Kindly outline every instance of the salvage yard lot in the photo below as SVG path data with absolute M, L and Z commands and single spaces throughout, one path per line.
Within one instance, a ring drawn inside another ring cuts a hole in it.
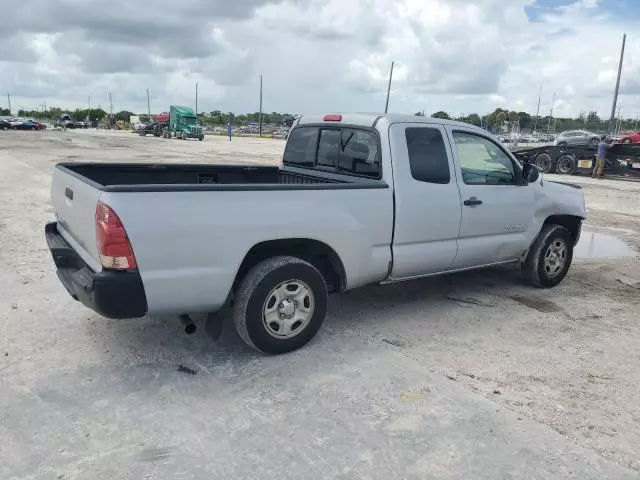
M 49 200 L 51 170 L 56 162 L 91 161 L 110 162 L 279 163 L 285 142 L 247 138 L 207 137 L 204 142 L 159 139 L 120 132 L 72 132 L 0 132 L 0 479 L 225 478 L 416 478 L 639 478 L 640 470 L 640 289 L 627 284 L 640 277 L 640 262 L 632 249 L 640 252 L 640 182 L 571 177 L 568 181 L 583 184 L 589 216 L 574 265 L 563 283 L 553 290 L 535 290 L 522 283 L 513 269 L 497 269 L 359 290 L 331 298 L 327 319 L 318 335 L 307 347 L 285 356 L 267 357 L 247 348 L 237 337 L 230 321 L 216 344 L 201 330 L 187 337 L 176 317 L 156 317 L 127 321 L 106 320 L 72 300 L 57 279 L 44 238 L 44 224 L 54 219 Z

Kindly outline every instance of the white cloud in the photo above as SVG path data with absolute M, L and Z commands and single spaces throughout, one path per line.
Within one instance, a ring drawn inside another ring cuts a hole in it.
M 0 49 L 0 76 L 3 88 L 14 94 L 14 105 L 36 106 L 44 102 L 72 106 L 84 105 L 88 94 L 105 106 L 112 90 L 116 109 L 146 110 L 146 87 L 151 89 L 155 111 L 165 110 L 170 103 L 194 103 L 194 82 L 199 82 L 200 110 L 256 111 L 258 75 L 264 74 L 265 109 L 294 112 L 352 110 L 369 111 L 382 110 L 391 61 L 396 61 L 390 110 L 400 112 L 447 110 L 454 114 L 489 111 L 499 107 L 535 111 L 540 83 L 544 83 L 541 111 L 549 111 L 553 91 L 557 92 L 556 113 L 571 115 L 595 109 L 606 115 L 610 106 L 622 33 L 639 31 L 640 18 L 612 18 L 600 0 L 578 0 L 557 9 L 542 9 L 532 0 L 264 0 L 243 2 L 197 1 L 180 8 L 168 0 L 150 10 L 143 3 L 118 0 L 116 6 L 84 0 L 38 0 L 39 9 L 26 2 L 10 10 Z M 624 67 L 620 103 L 629 114 L 640 114 L 640 39 L 629 36 Z M 527 8 L 536 9 L 536 18 L 529 18 Z

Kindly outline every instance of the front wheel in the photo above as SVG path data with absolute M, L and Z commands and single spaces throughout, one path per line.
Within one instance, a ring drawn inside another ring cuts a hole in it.
M 204 137 L 202 134 L 199 138 L 199 141 L 203 141 Z
M 627 138 L 628 139 L 624 139 L 622 143 L 625 144 L 629 144 L 633 143 L 631 141 L 631 139 Z
M 261 352 L 269 354 L 281 354 L 301 348 L 315 336 L 325 317 L 327 305 L 327 288 L 324 278 L 318 270 L 310 264 L 298 258 L 289 256 L 280 256 L 264 260 L 251 269 L 241 282 L 237 291 L 234 303 L 233 317 L 239 336 L 250 346 Z
M 573 238 L 565 227 L 551 224 L 545 225 L 532 246 L 522 266 L 522 271 L 525 279 L 538 288 L 549 288 L 558 285 L 566 275 L 571 265 L 573 256 Z

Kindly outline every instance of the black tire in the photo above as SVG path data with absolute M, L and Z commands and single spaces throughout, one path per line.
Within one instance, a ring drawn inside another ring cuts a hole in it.
M 522 272 L 525 279 L 537 288 L 550 288 L 559 284 L 565 277 L 571 265 L 573 256 L 573 247 L 574 241 L 569 231 L 564 227 L 558 225 L 550 224 L 544 226 L 536 240 L 531 247 L 525 261 L 522 266 Z M 554 266 L 550 267 L 547 262 L 547 258 L 552 251 L 557 247 L 559 243 L 563 243 L 565 253 L 562 259 L 563 262 L 562 267 L 559 271 L 553 271 Z
M 555 170 L 555 166 L 553 162 L 552 157 L 546 153 L 542 153 L 535 157 L 535 164 L 540 171 L 544 173 L 553 173 Z
M 199 141 L 203 141 L 204 137 L 205 136 L 200 136 L 199 139 Z
M 556 172 L 560 174 L 568 175 L 572 175 L 576 172 L 577 164 L 576 158 L 572 155 L 566 154 L 559 157 L 556 164 Z
M 631 141 L 631 139 L 627 138 L 625 139 L 624 139 L 622 143 L 625 144 L 629 144 L 633 143 Z
M 593 148 L 597 148 L 598 145 L 600 141 L 598 138 L 592 138 L 590 142 L 590 146 Z
M 561 142 L 556 145 L 559 147 L 567 147 L 567 143 L 565 142 Z
M 282 354 L 301 348 L 315 336 L 325 317 L 327 305 L 327 287 L 324 279 L 320 272 L 310 264 L 298 258 L 290 256 L 279 256 L 262 261 L 251 269 L 240 283 L 234 300 L 233 315 L 238 335 L 252 348 L 267 354 Z M 308 286 L 313 298 L 308 300 L 314 304 L 311 317 L 306 326 L 300 326 L 301 330 L 288 338 L 278 338 L 271 333 L 265 319 L 264 310 L 273 292 L 278 286 L 289 282 L 301 282 Z

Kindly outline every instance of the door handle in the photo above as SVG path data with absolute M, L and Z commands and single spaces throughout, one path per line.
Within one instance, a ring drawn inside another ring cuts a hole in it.
M 475 197 L 471 197 L 471 198 L 466 200 L 463 202 L 465 206 L 473 206 L 482 204 L 482 201 Z

